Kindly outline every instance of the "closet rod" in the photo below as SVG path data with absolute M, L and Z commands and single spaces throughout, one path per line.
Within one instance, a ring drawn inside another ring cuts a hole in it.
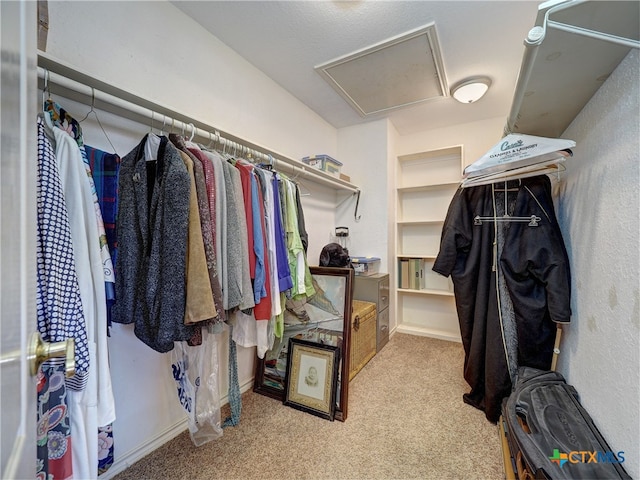
M 97 108 L 140 123 L 145 123 L 157 128 L 164 124 L 164 128 L 175 128 L 184 131 L 185 136 L 192 134 L 203 139 L 203 145 L 214 140 L 233 149 L 246 153 L 272 164 L 275 170 L 291 174 L 294 179 L 300 177 L 341 190 L 351 191 L 354 196 L 360 194 L 360 189 L 350 183 L 334 177 L 327 173 L 314 169 L 299 161 L 287 157 L 228 133 L 180 113 L 173 109 L 156 103 L 116 87 L 52 58 L 44 52 L 38 51 L 38 76 L 44 83 L 46 75 L 46 81 L 64 89 L 53 93 L 86 104 L 90 101 Z

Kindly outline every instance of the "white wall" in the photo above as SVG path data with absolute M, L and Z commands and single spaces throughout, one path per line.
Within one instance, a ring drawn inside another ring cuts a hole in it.
M 200 120 L 295 159 L 299 159 L 311 152 L 336 153 L 336 134 L 334 129 L 317 115 L 167 1 L 83 1 L 61 2 L 49 2 L 50 21 L 47 52 L 121 88 Z M 103 27 L 96 26 L 97 18 Z
M 342 170 L 351 177 L 351 182 L 359 186 L 362 191 L 359 204 L 358 215 L 362 215 L 359 222 L 354 219 L 355 202 L 351 200 L 345 203 L 339 208 L 336 221 L 349 228 L 349 251 L 352 256 L 373 256 L 381 259 L 380 272 L 388 273 L 387 245 L 388 239 L 386 234 L 388 219 L 386 191 L 388 183 L 387 174 L 387 120 L 378 120 L 364 124 L 338 129 L 338 149 L 340 161 L 346 164 Z
M 162 2 L 49 2 L 49 28 L 47 53 L 109 83 L 286 156 L 297 159 L 309 154 L 324 153 L 337 156 L 337 134 L 335 129 L 169 3 Z M 106 476 L 111 476 L 185 428 L 185 415 L 178 401 L 170 366 L 170 354 L 157 354 L 134 336 L 132 326 L 114 325 L 109 343 L 117 416 L 114 426 L 116 464 Z M 327 243 L 327 229 L 336 225 L 336 192 L 301 179 L 303 192 L 312 194 L 302 198 L 309 239 L 309 262 L 315 265 L 322 246 Z M 121 157 L 135 147 L 150 128 L 103 112 L 97 114 L 117 152 Z M 238 348 L 239 382 L 246 389 L 252 386 L 255 348 Z M 83 125 L 87 144 L 108 151 L 113 150 L 92 115 Z M 228 336 L 219 338 L 221 373 L 221 397 L 227 394 L 227 374 Z M 89 109 L 56 95 L 55 86 L 52 95 L 77 118 L 82 118 Z
M 603 85 L 562 136 L 576 141 L 573 158 L 567 160 L 565 178 L 557 187 L 558 216 L 570 258 L 572 273 L 572 323 L 564 329 L 558 368 L 580 393 L 582 402 L 614 452 L 625 451 L 625 469 L 634 478 L 640 478 L 640 419 L 640 359 L 640 316 L 639 269 L 640 263 L 639 190 L 640 184 L 639 55 L 637 50 L 631 53 Z
M 444 148 L 456 145 L 463 145 L 463 161 L 465 166 L 471 164 L 484 154 L 503 137 L 503 131 L 506 121 L 506 117 L 500 117 L 443 128 L 398 137 L 396 156 L 400 156 Z

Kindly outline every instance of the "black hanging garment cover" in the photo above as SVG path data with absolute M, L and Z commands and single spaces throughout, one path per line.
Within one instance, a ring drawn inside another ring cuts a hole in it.
M 557 323 L 568 323 L 570 319 L 570 275 L 568 257 L 554 210 L 549 179 L 544 175 L 508 182 L 506 194 L 503 183 L 458 189 L 451 203 L 443 228 L 439 253 L 434 263 L 433 271 L 452 278 L 465 356 L 464 377 L 472 390 L 463 396 L 465 402 L 484 411 L 489 422 L 498 422 L 502 399 L 510 395 L 513 379 L 520 365 L 549 370 L 551 363 Z M 541 217 L 538 226 L 530 226 L 526 223 L 485 221 L 474 225 L 474 217 L 502 217 L 506 211 L 512 217 Z

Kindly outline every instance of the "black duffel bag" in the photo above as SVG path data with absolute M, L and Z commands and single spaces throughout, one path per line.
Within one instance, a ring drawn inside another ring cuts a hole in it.
M 580 402 L 578 393 L 574 387 L 568 384 L 560 373 L 521 366 L 512 393 L 503 401 L 502 410 L 509 447 L 516 467 L 518 478 L 522 480 L 539 479 L 631 479 L 622 466 L 625 451 L 613 452 Z

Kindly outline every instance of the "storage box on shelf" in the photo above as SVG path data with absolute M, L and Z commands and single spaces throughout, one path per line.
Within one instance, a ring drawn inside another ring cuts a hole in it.
M 351 257 L 351 263 L 354 269 L 355 276 L 370 276 L 378 273 L 380 265 L 380 258 L 374 257 Z
M 330 174 L 336 177 L 340 178 L 340 174 L 341 168 L 343 164 L 340 162 L 327 155 L 315 155 L 302 158 L 302 162 L 316 169 L 321 170 Z
M 460 335 L 451 280 L 432 271 L 433 263 L 438 253 L 443 224 L 451 201 L 460 184 L 463 165 L 462 146 L 456 146 L 447 148 L 398 157 L 397 169 L 396 208 L 396 258 L 398 279 L 396 283 L 398 332 L 418 334 L 459 341 Z

